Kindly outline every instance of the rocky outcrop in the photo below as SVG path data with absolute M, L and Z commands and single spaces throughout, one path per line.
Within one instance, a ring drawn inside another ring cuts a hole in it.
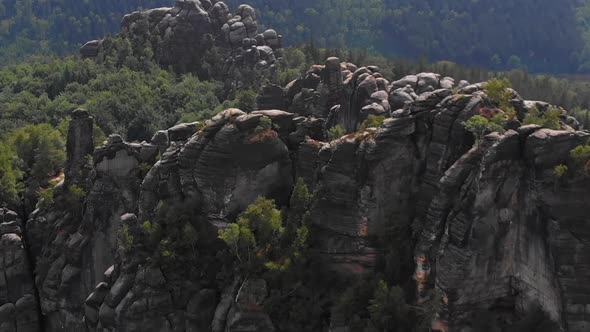
M 587 179 L 575 177 L 564 182 L 557 180 L 553 174 L 556 165 L 569 159 L 569 151 L 587 140 L 588 134 L 570 131 L 557 131 L 532 127 L 523 127 L 516 131 L 507 131 L 504 135 L 490 134 L 481 146 L 474 148 L 452 166 L 441 180 L 440 192 L 434 198 L 427 214 L 427 221 L 417 250 L 430 256 L 434 264 L 436 286 L 444 291 L 450 311 L 449 321 L 452 329 L 462 330 L 471 325 L 475 313 L 479 311 L 492 311 L 509 321 L 527 312 L 535 305 L 540 305 L 554 320 L 563 322 L 569 331 L 582 331 L 588 329 L 588 322 L 584 319 L 586 291 L 574 285 L 589 276 L 583 270 L 588 261 L 581 252 L 586 245 L 582 229 L 588 222 L 579 204 L 587 200 L 587 194 L 577 189 L 586 185 Z
M 287 129 L 293 126 L 293 115 L 283 112 L 256 112 L 248 114 L 236 109 L 229 109 L 217 115 L 206 126 L 183 145 L 171 146 L 164 156 L 149 173 L 143 182 L 140 206 L 140 219 L 151 220 L 158 201 L 178 198 L 189 199 L 205 214 L 221 218 L 232 217 L 241 211 L 259 195 L 275 198 L 279 202 L 286 201 L 292 184 L 291 165 L 288 148 L 280 138 L 278 133 L 270 128 L 263 128 L 260 124 L 263 118 L 275 123 L 283 121 L 281 128 Z
M 67 143 L 67 163 L 65 168 L 65 172 L 66 185 L 78 183 L 85 181 L 87 175 L 85 169 L 94 150 L 93 131 L 94 122 L 86 110 L 78 109 L 73 112 L 68 132 Z
M 120 37 L 148 45 L 152 50 L 155 60 L 166 68 L 173 67 L 175 71 L 196 73 L 204 79 L 214 78 L 225 83 L 226 95 L 235 94 L 238 89 L 257 87 L 264 81 L 276 82 L 283 55 L 281 37 L 274 29 L 259 31 L 255 11 L 251 6 L 243 5 L 238 7 L 236 13 L 232 15 L 227 5 L 223 1 L 195 0 L 176 0 L 174 7 L 165 7 L 136 12 L 124 16 L 121 23 Z M 106 46 L 103 41 L 95 40 L 87 43 L 79 50 L 83 57 L 97 57 Z
M 68 137 L 68 147 L 77 147 L 67 152 L 72 160 L 77 160 L 82 154 L 84 162 L 83 168 L 89 168 L 85 181 L 76 183 L 69 178 L 67 172 L 65 181 L 70 186 L 58 185 L 54 190 L 55 202 L 51 205 L 41 207 L 30 215 L 30 219 L 27 223 L 27 232 L 29 241 L 34 244 L 31 249 L 36 262 L 36 284 L 39 294 L 42 313 L 45 317 L 45 329 L 52 331 L 78 331 L 85 328 L 82 320 L 84 300 L 102 279 L 105 270 L 114 263 L 118 225 L 118 220 L 123 213 L 137 210 L 137 205 L 140 180 L 139 176 L 140 152 L 130 144 L 124 142 L 119 135 L 111 136 L 103 147 L 96 150 L 90 159 L 87 154 L 80 153 L 78 140 L 85 142 L 92 142 L 92 132 L 77 131 L 81 124 L 92 128 L 93 122 L 89 117 L 74 117 L 70 126 L 70 133 L 79 133 Z M 69 161 L 68 165 L 78 165 Z M 79 179 L 78 175 L 74 175 L 74 179 Z
M 488 118 L 503 113 L 485 94 L 485 83 L 460 82 L 457 94 L 454 80 L 434 73 L 421 73 L 390 82 L 373 66 L 360 67 L 331 57 L 322 65 L 314 65 L 300 78 L 283 87 L 267 83 L 256 98 L 260 110 L 249 113 L 231 108 L 204 122 L 182 124 L 157 132 L 150 142 L 128 143 L 115 134 L 94 152 L 92 146 L 92 119 L 82 110 L 74 112 L 68 137 L 68 159 L 65 182 L 54 189 L 55 203 L 39 205 L 26 224 L 26 239 L 35 269 L 35 281 L 45 331 L 93 331 L 274 331 L 276 325 L 266 307 L 273 294 L 272 283 L 260 275 L 239 274 L 217 231 L 227 228 L 259 195 L 272 198 L 279 207 L 287 211 L 294 182 L 301 177 L 314 195 L 308 215 L 311 258 L 335 279 L 334 287 L 376 272 L 384 262 L 385 246 L 395 247 L 394 240 L 406 240 L 410 249 L 395 252 L 397 261 L 411 261 L 414 247 L 417 305 L 437 301 L 444 304 L 434 324 L 444 330 L 471 331 L 477 313 L 490 311 L 503 325 L 519 320 L 538 305 L 566 331 L 588 330 L 588 222 L 583 205 L 588 200 L 587 177 L 572 175 L 558 180 L 553 173 L 557 164 L 573 164 L 568 152 L 588 138 L 563 111 L 560 131 L 522 125 L 518 120 L 534 108 L 542 111 L 550 105 L 524 100 L 513 90 L 511 103 L 518 114 L 500 133 L 491 133 L 477 144 L 463 122 L 478 114 Z M 174 7 L 132 13 L 123 19 L 122 38 L 132 38 L 145 29 L 160 63 L 185 71 L 211 69 L 210 75 L 221 75 L 229 94 L 271 75 L 280 63 L 280 36 L 272 29 L 259 34 L 254 9 L 243 4 L 233 16 L 223 1 L 178 1 Z M 347 317 L 337 316 L 331 298 L 322 305 L 329 325 L 345 328 Z M 0 307 L 0 323 L 19 324 L 12 313 L 18 312 L 18 298 Z M 224 60 L 222 71 L 206 66 L 212 51 L 220 51 Z M 103 46 L 99 40 L 82 48 L 86 55 Z M 347 134 L 329 138 L 339 125 Z M 383 121 L 366 122 L 369 117 Z
M 130 331 L 156 331 L 180 329 L 201 330 L 238 331 L 253 329 L 273 331 L 271 320 L 260 309 L 254 310 L 252 305 L 261 305 L 266 295 L 266 285 L 254 280 L 244 282 L 239 293 L 231 274 L 226 278 L 219 279 L 218 273 L 223 270 L 222 260 L 215 259 L 220 244 L 216 237 L 217 230 L 242 211 L 259 196 L 273 197 L 277 202 L 287 202 L 292 185 L 292 164 L 287 146 L 279 137 L 281 133 L 272 129 L 276 125 L 285 130 L 294 127 L 292 114 L 280 111 L 264 111 L 248 114 L 236 109 L 229 109 L 208 121 L 204 127 L 186 141 L 173 143 L 144 179 L 139 200 L 139 215 L 124 215 L 121 228 L 134 242 L 131 248 L 120 239 L 118 257 L 110 280 L 104 280 L 86 300 L 86 321 L 91 330 L 124 326 Z M 147 245 L 150 235 L 146 230 L 146 221 L 162 230 L 161 238 L 173 238 L 178 235 L 172 229 L 179 227 L 184 233 L 187 229 L 198 229 L 199 243 L 193 238 L 174 238 L 177 245 L 188 244 L 200 253 L 195 256 L 176 247 L 173 255 L 185 255 L 195 271 L 178 264 L 180 258 L 170 258 L 165 245 L 162 241 L 155 248 Z M 190 279 L 191 273 L 199 273 L 202 278 Z M 230 302 L 226 305 L 223 299 L 238 299 L 236 303 Z
M 5 209 L 0 209 L 0 330 L 4 331 L 27 332 L 33 332 L 41 330 L 41 322 L 38 307 L 38 300 L 34 284 L 33 269 L 23 237 L 22 224 L 16 213 Z

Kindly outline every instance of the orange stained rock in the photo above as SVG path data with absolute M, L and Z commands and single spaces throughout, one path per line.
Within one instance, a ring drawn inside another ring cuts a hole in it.
M 368 235 L 368 221 L 366 217 L 363 217 L 360 226 L 359 224 L 358 235 L 361 237 L 367 237 Z
M 266 130 L 252 136 L 248 139 L 248 143 L 258 143 L 263 142 L 267 140 L 277 138 L 278 134 L 273 130 Z
M 447 322 L 443 320 L 437 320 L 439 319 L 435 320 L 434 320 L 431 325 L 432 330 L 435 331 L 447 332 L 449 331 L 448 322 Z
M 489 120 L 491 119 L 495 116 L 499 114 L 504 114 L 505 112 L 500 109 L 496 108 L 490 109 L 491 108 L 486 108 L 484 107 L 479 110 L 480 115 L 484 117 Z
M 426 256 L 423 254 L 422 254 L 417 257 L 417 263 L 420 264 L 424 264 L 426 261 Z

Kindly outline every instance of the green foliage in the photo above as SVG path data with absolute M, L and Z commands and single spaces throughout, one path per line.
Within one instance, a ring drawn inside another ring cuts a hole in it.
M 574 162 L 574 166 L 577 173 L 582 174 L 587 176 L 590 175 L 590 145 L 581 145 L 574 148 L 571 152 L 570 150 L 570 155 Z
M 333 127 L 328 130 L 328 134 L 330 141 L 333 141 L 338 139 L 345 135 L 346 135 L 346 130 L 340 125 L 338 125 Z
M 487 2 L 466 0 L 446 1 L 374 0 L 342 0 L 335 3 L 329 0 L 274 1 L 267 0 L 252 0 L 248 2 L 257 9 L 259 21 L 267 27 L 273 27 L 280 31 L 292 45 L 301 45 L 312 40 L 317 48 L 344 48 L 366 50 L 411 58 L 418 58 L 423 55 L 433 60 L 450 60 L 473 66 L 484 66 L 495 70 L 523 68 L 539 72 L 574 72 L 589 59 L 590 4 L 583 1 L 564 0 L 558 3 L 548 0 L 530 0 L 495 2 Z M 546 46 L 551 44 L 560 39 L 560 50 L 548 50 Z M 547 25 L 540 27 L 534 24 L 540 15 L 546 19 Z M 234 9 L 243 2 L 237 0 L 227 0 Z M 483 40 L 487 42 L 466 45 L 465 40 Z M 514 19 L 514 12 L 520 12 L 523 7 L 528 10 L 519 16 L 519 20 Z
M 475 115 L 465 122 L 464 123 L 465 129 L 473 134 L 475 138 L 477 143 L 479 144 L 483 138 L 485 134 L 495 131 L 502 131 L 503 127 L 494 121 L 491 121 L 480 115 Z
M 123 15 L 142 8 L 154 8 L 169 5 L 169 2 L 162 0 L 132 0 L 123 2 L 108 0 L 102 2 L 63 0 L 56 2 L 37 0 L 23 0 L 21 1 L 4 1 L 0 2 L 0 54 L 0 63 L 5 63 L 16 60 L 31 54 L 39 54 L 75 52 L 86 41 L 111 33 L 118 32 L 120 22 Z
M 375 284 L 368 278 L 356 280 L 344 290 L 340 292 L 336 298 L 335 297 L 333 312 L 347 323 L 353 331 L 363 331 L 367 325 L 367 321 L 369 317 L 368 306 L 374 294 Z
M 20 194 L 24 194 L 28 199 L 35 200 L 38 196 L 37 192 L 40 188 L 49 186 L 49 178 L 60 174 L 65 162 L 65 140 L 60 131 L 47 124 L 29 125 L 7 132 L 0 141 L 0 173 L 2 177 L 0 184 L 1 191 L 0 200 L 8 204 L 15 204 Z
M 54 203 L 54 193 L 53 188 L 41 188 L 37 190 L 37 194 L 40 202 L 41 202 L 43 207 L 45 207 L 49 206 Z
M 409 315 L 411 310 L 408 304 L 406 304 L 403 290 L 399 287 L 389 287 L 385 281 L 380 280 L 374 292 L 374 296 L 370 303 L 368 310 L 370 314 L 370 324 L 379 331 L 407 331 L 411 329 L 412 324 L 409 320 Z
M 226 229 L 219 232 L 219 238 L 223 240 L 241 263 L 243 263 L 248 271 L 252 271 L 269 262 L 273 257 L 279 254 L 272 251 L 277 249 L 284 231 L 281 214 L 276 208 L 273 201 L 262 197 L 260 197 L 239 216 L 237 223 L 230 224 Z
M 303 178 L 298 178 L 294 187 L 290 200 L 290 205 L 288 223 L 289 225 L 301 223 L 304 219 L 308 212 L 313 196 L 310 192 Z
M 561 164 L 554 167 L 554 176 L 557 178 L 561 178 L 566 175 L 569 169 L 568 166 Z
M 307 212 L 311 203 L 311 196 L 303 180 L 298 179 L 291 198 L 291 204 L 286 221 L 286 228 L 283 224 L 283 218 L 281 212 L 276 207 L 272 200 L 260 197 L 239 216 L 237 222 L 231 224 L 225 229 L 219 232 L 219 238 L 227 244 L 231 252 L 248 272 L 259 271 L 263 265 L 268 270 L 283 272 L 289 270 L 294 263 L 301 264 L 305 261 L 309 237 L 309 231 L 307 223 Z
M 148 237 L 151 242 L 157 242 L 161 235 L 161 227 L 159 223 L 157 223 L 149 221 L 145 221 L 142 225 L 143 230 L 147 233 Z
M 250 113 L 257 110 L 257 92 L 250 89 L 245 89 L 247 90 L 242 90 L 238 92 L 236 97 L 237 103 L 237 108 L 245 112 Z
M 587 71 L 590 57 L 590 5 L 583 1 L 565 0 L 561 2 L 524 0 L 501 3 L 462 0 L 436 3 L 401 0 L 342 0 L 336 5 L 329 0 L 272 1 L 266 0 L 252 0 L 248 3 L 257 8 L 259 23 L 265 27 L 277 28 L 294 45 L 301 45 L 312 40 L 315 47 L 344 47 L 412 58 L 424 55 L 433 60 L 448 59 L 471 65 L 485 66 L 497 70 L 502 69 L 525 68 L 540 72 L 573 72 L 577 70 Z M 167 0 L 138 0 L 120 1 L 106 0 L 102 2 L 63 0 L 58 3 L 40 0 L 3 1 L 0 6 L 0 63 L 17 61 L 27 55 L 74 52 L 83 42 L 117 32 L 122 16 L 140 8 L 153 8 L 171 5 Z M 145 33 L 147 21 L 139 21 L 131 30 L 141 38 L 129 42 L 125 47 L 139 55 L 120 62 L 132 68 L 157 55 L 147 46 L 157 38 Z M 237 0 L 228 0 L 233 12 L 242 2 Z M 548 50 L 546 45 L 551 45 L 556 40 L 560 40 L 560 48 Z M 487 42 L 465 46 L 465 40 L 484 40 Z M 512 14 L 523 8 L 529 9 L 514 20 Z M 547 24 L 541 27 L 534 24 L 541 15 Z
M 585 162 L 589 160 L 590 160 L 590 145 L 580 145 L 573 149 L 570 153 L 571 157 L 575 160 L 581 162 Z
M 359 331 L 374 332 L 381 331 L 402 332 L 414 330 L 415 324 L 415 320 L 417 315 L 416 311 L 421 309 L 407 305 L 403 289 L 397 286 L 391 287 L 384 281 L 371 277 L 368 277 L 358 280 L 341 292 L 335 301 L 333 311 L 338 317 L 342 317 L 353 331 Z
M 251 239 L 242 238 L 242 231 L 239 224 L 233 223 L 223 230 L 219 232 L 219 238 L 225 242 L 236 257 L 241 261 L 240 251 L 241 253 L 241 247 L 245 245 L 250 246 L 254 243 L 244 243 L 244 241 Z
M 19 198 L 18 194 L 22 189 L 23 184 L 21 181 L 23 173 L 17 166 L 17 156 L 11 148 L 4 143 L 0 142 L 0 205 L 8 204 L 9 206 L 16 204 Z
M 99 127 L 94 130 L 97 146 L 104 142 L 104 134 L 120 133 L 129 140 L 149 140 L 156 130 L 173 126 L 182 118 L 190 118 L 195 121 L 209 118 L 226 107 L 218 101 L 219 84 L 215 82 L 202 82 L 197 77 L 190 75 L 177 76 L 172 73 L 159 69 L 153 64 L 134 69 L 97 64 L 95 61 L 72 58 L 59 59 L 48 58 L 11 66 L 0 70 L 0 130 L 7 131 L 29 124 L 50 123 L 57 126 L 63 134 L 67 133 L 67 115 L 77 108 L 85 108 L 93 115 Z
M 63 202 L 60 202 L 66 207 L 70 209 L 81 208 L 84 202 L 84 200 L 87 194 L 83 188 L 76 184 L 71 184 L 67 189 L 67 191 L 64 196 Z
M 146 221 L 141 226 L 147 237 L 145 244 L 150 247 L 156 244 L 156 250 L 153 257 L 156 261 L 176 269 L 181 268 L 187 269 L 187 265 L 192 264 L 197 260 L 199 255 L 197 247 L 199 236 L 198 232 L 193 226 L 188 215 L 181 207 L 166 207 L 163 212 L 173 221 L 164 220 L 159 217 L 157 222 L 152 222 Z
M 577 119 L 580 123 L 581 127 L 581 129 L 586 129 L 586 130 L 590 129 L 590 110 L 586 109 L 582 109 L 581 107 L 577 106 L 570 110 L 570 115 Z
M 14 131 L 7 136 L 9 144 L 13 146 L 17 155 L 23 164 L 23 168 L 26 169 L 29 177 L 40 184 L 50 176 L 57 174 L 64 165 L 65 159 L 65 140 L 60 132 L 48 124 L 41 124 L 39 125 L 29 125 Z
M 558 108 L 552 107 L 542 113 L 536 108 L 532 108 L 525 117 L 523 123 L 527 125 L 533 124 L 548 128 L 557 130 L 561 128 L 561 124 L 560 120 L 561 112 Z
M 264 132 L 272 129 L 272 121 L 269 117 L 265 116 L 262 116 L 257 127 L 255 128 L 255 132 L 258 133 Z
M 73 200 L 78 201 L 84 199 L 86 195 L 86 193 L 80 186 L 73 184 L 75 185 L 70 185 L 68 189 L 69 194 L 72 198 Z
M 492 78 L 485 84 L 484 91 L 487 95 L 493 102 L 497 103 L 499 108 L 503 110 L 509 118 L 513 118 L 516 114 L 514 109 L 511 104 L 512 94 L 511 89 L 511 84 L 508 78 Z
M 362 123 L 361 127 L 362 129 L 371 128 L 377 128 L 381 126 L 383 122 L 386 118 L 385 116 L 369 115 L 367 119 Z
M 281 211 L 277 210 L 273 201 L 262 197 L 260 197 L 242 213 L 238 219 L 238 224 L 250 230 L 256 237 L 255 243 L 262 248 L 271 245 L 277 245 L 280 236 L 285 232 L 282 223 Z
M 131 233 L 128 225 L 127 224 L 123 224 L 119 233 L 119 238 L 120 242 L 124 249 L 128 251 L 132 249 L 134 244 L 135 239 L 133 235 Z
M 308 255 L 307 250 L 309 243 L 309 211 L 311 207 L 313 196 L 302 178 L 298 178 L 293 191 L 291 195 L 286 226 L 285 238 L 283 242 L 286 251 L 290 251 L 289 256 L 293 257 L 293 260 L 298 263 L 304 262 Z

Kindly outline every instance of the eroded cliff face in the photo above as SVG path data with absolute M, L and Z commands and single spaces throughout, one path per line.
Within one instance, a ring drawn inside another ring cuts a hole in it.
M 570 150 L 588 142 L 588 133 L 576 130 L 576 122 L 563 111 L 560 131 L 519 124 L 532 106 L 543 112 L 550 105 L 524 100 L 514 91 L 511 98 L 518 118 L 507 124 L 504 133 L 490 133 L 478 144 L 463 123 L 474 115 L 488 116 L 494 106 L 481 83 L 471 85 L 432 73 L 421 73 L 390 82 L 374 66 L 360 67 L 330 57 L 324 65 L 313 65 L 303 77 L 283 87 L 268 83 L 257 96 L 260 110 L 249 113 L 229 108 L 207 122 L 182 124 L 156 133 L 150 142 L 130 143 L 113 134 L 100 148 L 93 149 L 92 118 L 83 110 L 74 111 L 68 135 L 68 159 L 64 181 L 54 189 L 55 202 L 41 202 L 23 226 L 8 210 L 0 213 L 2 272 L 0 276 L 0 328 L 9 331 L 267 331 L 282 330 L 266 309 L 274 285 L 260 276 L 243 276 L 234 269 L 233 259 L 217 235 L 261 195 L 273 199 L 280 208 L 287 209 L 294 184 L 300 177 L 315 195 L 309 211 L 311 257 L 333 277 L 345 283 L 380 269 L 385 257 L 384 243 L 406 238 L 411 250 L 398 252 L 397 260 L 412 265 L 398 277 L 409 279 L 414 266 L 417 306 L 433 300 L 444 303 L 434 323 L 441 330 L 472 331 L 474 316 L 483 311 L 492 311 L 499 321 L 511 323 L 539 306 L 566 331 L 587 331 L 590 304 L 588 240 L 590 224 L 584 205 L 589 201 L 588 178 L 579 174 L 558 178 L 553 173 L 557 164 L 572 164 Z M 123 20 L 122 36 L 132 38 L 144 23 L 155 42 L 151 44 L 163 65 L 204 68 L 207 55 L 214 45 L 231 51 L 226 64 L 242 76 L 246 72 L 241 64 L 270 69 L 279 59 L 280 39 L 273 30 L 258 34 L 254 9 L 241 5 L 234 17 L 221 1 L 178 1 L 175 6 L 130 14 Z M 332 302 L 326 305 L 328 325 L 333 331 L 350 329 L 342 317 L 330 317 Z M 97 57 L 104 45 L 99 40 L 83 47 L 82 54 Z M 379 127 L 362 127 L 369 115 L 386 117 Z M 248 84 L 232 73 L 226 86 L 236 90 Z M 339 125 L 347 134 L 331 141 L 328 130 Z
M 586 141 L 588 134 L 568 128 L 559 131 L 530 126 L 488 135 L 480 145 L 464 130 L 463 122 L 482 110 L 487 98 L 477 87 L 471 94 L 453 94 L 449 91 L 425 92 L 386 119 L 379 128 L 366 128 L 330 142 L 324 140 L 325 119 L 274 110 L 247 113 L 229 108 L 204 124 L 184 124 L 156 134 L 152 143 L 130 144 L 113 135 L 75 174 L 89 174 L 85 196 L 78 207 L 60 205 L 59 201 L 73 202 L 66 182 L 55 204 L 35 211 L 28 223 L 29 238 L 37 244 L 31 248 L 36 258 L 36 281 L 46 330 L 106 330 L 135 331 L 192 330 L 239 331 L 245 329 L 274 330 L 270 317 L 261 308 L 270 291 L 264 279 L 241 279 L 231 268 L 231 258 L 222 252 L 225 245 L 215 235 L 259 196 L 271 197 L 281 206 L 286 206 L 295 179 L 301 177 L 316 194 L 310 212 L 312 249 L 319 261 L 341 278 L 372 273 L 382 251 L 371 239 L 390 228 L 411 230 L 417 241 L 415 253 L 418 302 L 426 301 L 432 287 L 440 290 L 445 306 L 436 323 L 444 328 L 469 331 L 474 315 L 483 310 L 491 310 L 507 321 L 514 321 L 538 304 L 568 331 L 582 331 L 587 328 L 584 280 L 587 261 L 583 202 L 587 202 L 586 177 L 557 180 L 553 174 L 555 165 L 568 162 L 570 150 Z M 81 110 L 72 122 L 72 133 L 92 120 Z M 153 243 L 155 228 L 167 242 Z M 526 105 L 515 95 L 514 105 Z M 88 139 L 72 134 L 70 140 Z M 164 151 L 157 162 L 158 151 Z
M 435 285 L 445 292 L 450 314 L 449 320 L 456 330 L 467 330 L 477 311 L 487 310 L 514 320 L 514 314 L 526 312 L 534 305 L 540 305 L 553 319 L 561 321 L 571 331 L 582 331 L 588 329 L 588 322 L 584 317 L 586 303 L 583 282 L 589 275 L 584 271 L 589 259 L 584 252 L 587 244 L 582 230 L 588 222 L 582 206 L 588 199 L 588 193 L 581 188 L 587 187 L 588 181 L 584 176 L 561 180 L 553 177 L 554 165 L 568 161 L 570 150 L 587 140 L 589 134 L 575 131 L 557 131 L 528 126 L 501 135 L 489 135 L 483 144 L 472 149 L 452 166 L 441 180 L 440 193 L 435 196 L 427 213 L 425 225 L 417 250 L 417 254 L 426 254 L 432 262 Z
M 22 223 L 16 213 L 0 208 L 0 325 L 0 331 L 39 331 L 42 327 L 39 311 L 38 299 L 32 272 L 33 265 L 30 260 L 26 244 L 23 238 Z

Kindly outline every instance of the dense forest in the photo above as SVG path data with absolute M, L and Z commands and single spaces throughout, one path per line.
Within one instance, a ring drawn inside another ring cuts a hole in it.
M 590 68 L 590 5 L 587 0 L 541 1 L 511 1 L 493 2 L 466 0 L 454 1 L 364 0 L 295 0 L 278 1 L 258 0 L 230 0 L 229 4 L 235 9 L 242 1 L 257 7 L 259 22 L 268 27 L 279 27 L 287 46 L 300 45 L 311 40 L 319 47 L 366 49 L 386 55 L 413 58 L 424 56 L 431 61 L 448 60 L 467 65 L 476 65 L 498 70 L 526 68 L 530 71 L 562 73 L 587 72 Z M 45 0 L 0 0 L 0 63 L 12 62 L 31 53 L 64 53 L 73 51 L 85 41 L 117 32 L 122 15 L 138 9 L 173 5 L 172 1 L 165 0 L 99 1 Z
M 96 1 L 48 0 L 0 0 L 0 63 L 14 62 L 23 57 L 34 53 L 41 54 L 48 54 L 52 53 L 63 54 L 69 53 L 77 50 L 81 44 L 89 40 L 99 38 L 107 34 L 117 32 L 123 15 L 132 11 L 144 8 L 152 8 L 171 4 L 171 1 L 163 0 L 140 0 L 118 1 L 114 0 Z
M 270 26 L 280 26 L 283 33 L 288 36 L 287 42 L 296 45 L 312 39 L 321 47 L 367 48 L 384 54 L 415 58 L 425 56 L 432 61 L 449 60 L 463 64 L 484 66 L 495 70 L 527 67 L 531 72 L 572 72 L 588 70 L 589 53 L 590 9 L 587 1 L 581 0 L 503 1 L 499 2 L 466 0 L 448 1 L 372 0 L 368 1 L 350 0 L 343 1 L 325 0 L 291 0 L 285 1 L 251 0 L 252 4 L 260 11 L 260 20 Z M 228 1 L 235 5 L 239 0 Z
M 259 10 L 262 22 L 272 26 L 279 26 L 291 44 L 298 44 L 313 39 L 319 46 L 330 47 L 367 48 L 386 54 L 407 57 L 426 56 L 430 61 L 449 60 L 463 64 L 484 66 L 495 70 L 525 67 L 533 72 L 566 72 L 587 71 L 589 59 L 590 6 L 586 0 L 542 1 L 529 0 L 492 2 L 468 0 L 448 1 L 372 0 L 368 1 L 352 0 L 341 1 L 327 0 L 291 0 L 285 1 L 251 0 L 252 4 Z M 240 0 L 233 0 L 229 3 L 238 4 Z

